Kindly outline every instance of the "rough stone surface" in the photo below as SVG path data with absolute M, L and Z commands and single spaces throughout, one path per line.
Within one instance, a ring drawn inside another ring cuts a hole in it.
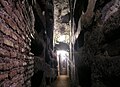
M 81 21 L 82 25 L 82 31 L 84 30 L 83 38 L 78 41 L 79 42 L 78 44 L 84 43 L 83 44 L 83 45 L 79 47 L 77 56 L 79 61 L 77 64 L 78 68 L 79 84 L 83 87 L 119 87 L 120 85 L 119 81 L 120 79 L 120 63 L 119 65 L 120 57 L 120 41 L 119 43 L 120 37 L 120 16 L 119 18 L 120 10 L 120 1 L 118 0 L 96 0 L 96 3 L 93 11 L 93 15 L 90 15 L 91 16 L 91 20 L 87 20 L 88 18 L 86 17 L 89 17 L 89 12 L 84 15 L 81 16 L 83 20 Z
M 63 42 L 68 43 L 69 43 L 69 39 L 70 25 L 71 21 L 70 23 L 70 14 L 69 1 L 68 0 L 64 0 L 58 1 L 60 0 L 54 0 L 54 23 L 55 21 L 54 26 L 54 44 L 58 43 L 59 41 L 60 43 L 59 39 L 61 35 L 65 35 L 65 41 Z

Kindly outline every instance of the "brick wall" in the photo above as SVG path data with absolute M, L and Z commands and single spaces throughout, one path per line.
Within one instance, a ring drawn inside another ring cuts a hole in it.
M 33 30 L 34 26 L 34 18 L 32 10 L 32 9 L 31 5 L 30 7 L 26 0 L 0 0 L 0 87 L 30 87 L 31 84 L 30 79 L 33 74 L 33 62 L 34 64 L 33 58 L 30 52 L 31 39 L 31 34 L 35 33 L 34 32 Z

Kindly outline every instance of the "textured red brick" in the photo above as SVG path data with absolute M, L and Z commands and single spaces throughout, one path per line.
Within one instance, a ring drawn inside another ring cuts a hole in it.
M 4 11 L 2 11 L 4 12 L 0 14 L 0 15 L 2 18 L 2 20 L 3 18 L 5 22 L 9 25 L 15 30 L 17 29 L 17 25 L 16 24 L 10 16 Z
M 9 79 L 5 80 L 5 81 L 1 83 L 1 87 L 11 87 L 11 82 L 12 84 L 11 80 L 7 80 Z
M 24 63 L 25 63 L 24 60 L 20 60 L 19 63 L 20 67 L 23 67 Z
M 4 7 L 8 14 L 9 12 L 9 14 L 12 13 L 12 9 L 7 1 L 3 0 L 1 0 L 1 3 Z
M 12 84 L 11 87 L 22 87 L 23 82 L 22 84 L 19 80 L 18 82 Z
M 0 31 L 0 47 L 2 47 L 3 41 L 3 35 Z
M 12 69 L 9 74 L 9 77 L 12 78 L 17 75 L 17 69 Z
M 11 87 L 19 87 L 18 84 L 18 82 L 14 83 L 13 84 L 12 82 Z
M 6 45 L 13 47 L 14 46 L 12 41 L 7 38 L 4 38 L 3 44 L 4 43 Z
M 24 77 L 23 74 L 18 74 L 14 77 L 13 77 L 11 81 L 14 83 L 18 83 L 21 79 L 22 80 L 24 81 Z
M 5 21 L 4 18 L 6 17 L 7 19 L 9 15 L 4 11 L 5 10 L 1 8 L 0 14 L 0 18 Z
M 27 45 L 26 47 L 28 50 L 29 52 L 31 50 L 30 46 Z
M 13 66 L 13 63 L 0 63 L 0 70 L 3 71 L 9 70 L 13 68 L 14 64 Z
M 22 26 L 22 22 L 23 22 L 20 14 L 18 10 L 14 10 L 14 12 L 19 19 L 20 20 L 20 24 L 18 24 L 18 26 L 20 30 L 24 31 L 24 28 Z
M 18 44 L 14 44 L 14 46 L 18 51 L 19 49 L 19 48 Z
M 18 53 L 17 56 L 18 59 L 21 59 L 22 54 L 20 53 Z
M 10 35 L 11 31 L 10 33 L 10 29 L 9 29 L 4 25 L 6 24 L 0 23 L 0 32 L 1 30 L 4 34 L 9 35 Z
M 18 3 L 16 5 L 18 9 L 22 19 L 23 17 L 24 18 L 23 14 L 22 13 L 22 4 Z M 23 19 L 21 20 L 23 23 Z
M 17 52 L 12 50 L 11 49 L 10 56 L 13 57 L 17 57 Z
M 19 43 L 21 46 L 22 47 L 23 47 L 24 43 L 22 38 L 19 38 Z
M 21 74 L 25 71 L 24 68 L 25 67 L 20 67 L 17 72 L 20 74 Z
M 22 53 L 23 43 L 23 41 L 20 45 L 19 43 L 20 48 L 19 49 L 20 53 Z
M 6 12 L 10 14 L 11 16 L 12 12 L 12 8 L 9 6 L 11 5 L 7 6 L 9 5 L 5 6 L 5 8 Z
M 3 48 L 0 48 L 0 56 L 3 55 L 4 55 L 5 51 Z
M 9 51 L 5 50 L 7 49 L 0 48 L 0 56 L 10 56 L 10 55 Z
M 34 69 L 33 62 L 34 64 L 33 59 L 28 57 L 29 56 L 30 46 L 31 45 L 30 38 L 31 29 L 32 25 L 31 25 L 32 19 L 29 18 L 32 18 L 28 16 L 32 15 L 28 13 L 30 12 L 26 10 L 26 6 L 24 2 L 23 4 L 21 0 L 19 0 L 15 2 L 11 0 L 0 0 L 0 2 L 2 5 L 3 6 L 0 11 L 0 20 L 1 18 L 0 25 L 0 56 L 4 58 L 0 59 L 0 71 L 2 71 L 0 75 L 0 87 L 30 87 L 31 81 L 30 83 L 30 79 L 33 74 L 33 67 Z M 24 72 L 26 72 L 26 75 L 24 75 Z M 26 60 L 30 60 L 31 61 L 26 61 Z M 2 79 L 2 84 L 1 82 Z
M 24 78 L 22 78 L 19 82 L 19 84 L 23 85 L 21 86 L 19 87 L 25 87 L 23 86 L 24 82 Z
M 25 36 L 23 35 L 22 34 L 22 39 L 26 40 L 25 39 Z
M 12 15 L 13 16 L 15 21 L 18 25 L 21 24 L 20 20 L 19 19 L 14 12 L 13 10 Z
M 21 30 L 18 28 L 16 28 L 17 33 L 20 35 L 22 34 Z
M 24 42 L 24 47 L 27 48 L 27 44 L 25 43 Z
M 18 20 L 19 18 L 22 23 L 22 21 L 21 16 L 19 12 L 19 10 L 15 9 L 14 8 L 14 12 L 18 18 Z M 20 26 L 20 25 L 19 24 L 19 26 Z
M 21 51 L 23 54 L 25 52 L 25 48 L 22 48 Z
M 13 64 L 15 68 L 20 66 L 20 61 L 15 59 L 16 60 L 12 61 Z
M 0 63 L 0 70 L 4 70 L 4 65 L 5 67 L 6 63 Z
M 12 32 L 11 35 L 13 39 L 17 40 L 17 38 L 16 34 Z
M 4 74 L 0 74 L 0 81 L 4 80 L 4 79 L 8 78 L 8 74 L 6 73 Z
M 11 61 L 10 63 L 6 63 L 6 67 L 4 67 L 5 70 L 5 68 L 10 70 L 11 69 L 15 66 L 13 64 Z

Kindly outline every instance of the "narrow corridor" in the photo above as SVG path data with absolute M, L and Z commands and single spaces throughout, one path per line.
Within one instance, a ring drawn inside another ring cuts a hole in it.
M 0 87 L 120 87 L 120 0 L 0 0 Z
M 62 76 L 58 76 L 57 80 L 54 82 L 53 86 L 56 87 L 70 87 L 70 82 L 69 77 L 65 75 L 60 75 Z

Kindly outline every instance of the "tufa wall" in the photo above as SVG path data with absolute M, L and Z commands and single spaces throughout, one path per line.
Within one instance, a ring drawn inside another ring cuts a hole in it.
M 82 36 L 76 40 L 78 45 L 77 51 L 78 53 L 76 58 L 77 60 L 76 62 L 78 67 L 79 85 L 81 85 L 83 87 L 119 87 L 120 85 L 119 81 L 120 79 L 120 63 L 119 65 L 120 57 L 120 15 L 120 0 L 90 0 L 86 11 L 81 17 L 81 27 L 82 29 L 79 36 Z M 90 3 L 93 2 L 94 1 L 94 3 Z

